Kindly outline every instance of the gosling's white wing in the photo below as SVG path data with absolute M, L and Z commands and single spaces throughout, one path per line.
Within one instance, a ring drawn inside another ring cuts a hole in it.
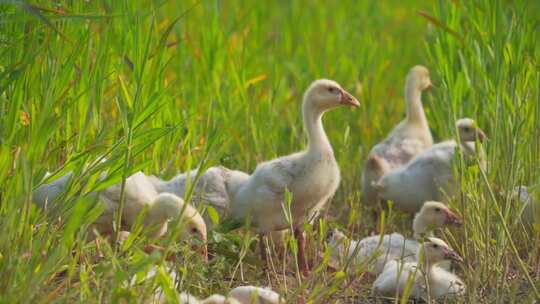
M 299 164 L 293 160 L 297 155 L 293 155 L 276 159 L 271 161 L 260 164 L 255 171 L 243 184 L 238 190 L 234 197 L 231 207 L 231 213 L 234 219 L 239 220 L 244 220 L 251 217 L 251 224 L 260 231 L 269 231 L 282 229 L 286 228 L 288 224 L 283 214 L 282 205 L 286 189 L 293 190 L 289 188 L 294 176 L 297 176 L 299 169 Z
M 296 174 L 296 163 L 287 157 L 284 157 L 259 165 L 253 175 L 259 189 L 260 193 L 268 192 L 276 199 L 281 200 L 286 189 Z
M 243 187 L 242 186 L 239 192 L 239 196 L 245 199 L 247 204 L 253 204 L 264 209 L 267 204 L 272 208 L 277 204 L 281 204 L 283 200 L 285 191 L 295 175 L 295 163 L 286 157 L 285 157 L 266 162 L 259 164 L 254 172 Z
M 123 212 L 123 220 L 129 228 L 135 221 L 137 217 L 146 205 L 150 205 L 158 194 L 158 193 L 154 186 L 144 173 L 140 172 L 137 172 L 126 179 L 124 192 L 125 202 Z M 120 208 L 121 189 L 122 189 L 121 183 L 118 183 L 107 188 L 101 191 L 99 195 L 100 200 L 104 203 L 106 209 L 99 220 L 97 221 L 102 222 L 110 223 L 114 212 Z
M 392 169 L 400 167 L 406 164 L 414 157 L 422 152 L 427 148 L 424 142 L 416 138 L 411 137 L 411 138 L 406 137 L 404 138 L 389 138 L 373 147 L 372 151 L 387 161 Z
M 365 238 L 359 242 L 361 248 L 359 258 L 366 259 L 373 259 L 373 272 L 377 274 L 381 273 L 387 262 L 396 259 L 406 261 L 415 261 L 415 254 L 417 250 L 418 243 L 413 240 L 408 240 L 402 235 L 398 233 L 394 233 L 381 236 L 373 236 Z
M 154 176 L 149 177 L 150 182 L 154 185 L 159 193 L 166 192 L 173 193 L 180 197 L 185 198 L 187 190 L 191 185 L 192 189 L 191 203 L 195 206 L 199 204 L 207 204 L 213 207 L 219 212 L 221 216 L 225 216 L 228 212 L 230 208 L 230 202 L 235 191 L 237 191 L 238 187 L 248 179 L 249 175 L 243 172 L 229 169 L 221 166 L 216 167 L 211 167 L 200 176 L 196 184 L 194 184 L 198 173 L 198 169 L 193 170 L 178 175 L 169 181 L 164 181 Z
M 434 146 L 420 154 L 411 160 L 406 166 L 386 174 L 382 177 L 380 182 L 383 186 L 380 195 L 382 198 L 392 200 L 396 203 L 396 207 L 413 212 L 418 210 L 425 201 L 434 200 L 441 200 L 445 198 L 441 196 L 440 188 L 448 192 L 452 188 L 453 182 L 452 158 L 455 152 L 455 142 L 445 142 Z
M 128 177 L 125 182 L 124 195 L 127 201 L 139 203 L 144 204 L 149 203 L 156 197 L 158 193 L 154 185 L 148 178 L 145 174 L 139 171 Z M 101 191 L 101 196 L 107 199 L 119 204 L 121 195 L 122 185 L 121 183 L 117 183 Z

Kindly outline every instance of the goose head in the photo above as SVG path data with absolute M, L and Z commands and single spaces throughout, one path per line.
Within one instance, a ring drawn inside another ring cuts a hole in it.
M 426 67 L 419 65 L 412 67 L 409 72 L 406 79 L 406 89 L 412 89 L 418 91 L 423 91 L 432 87 L 432 82 L 431 82 L 429 70 Z
M 442 227 L 448 225 L 454 225 L 459 226 L 463 224 L 462 220 L 444 204 L 440 202 L 430 201 L 424 203 L 424 204 L 420 210 L 415 216 L 413 223 L 413 230 L 416 236 L 418 236 L 423 233 L 430 229 Z
M 171 193 L 161 193 L 155 200 L 151 208 L 148 212 L 147 218 L 154 222 L 158 222 L 165 223 L 171 220 L 177 219 L 183 222 L 182 231 L 180 236 L 181 240 L 190 240 L 194 237 L 198 238 L 202 243 L 202 246 L 191 245 L 193 250 L 200 251 L 205 259 L 208 259 L 207 244 L 207 232 L 204 220 L 198 211 L 190 205 L 185 203 L 183 199 Z
M 484 142 L 487 138 L 485 134 L 477 125 L 473 119 L 467 118 L 463 118 L 456 121 L 456 126 L 458 130 L 460 140 L 463 142 L 473 142 L 477 140 L 480 142 Z
M 426 239 L 418 249 L 417 258 L 420 259 L 423 257 L 424 261 L 427 265 L 433 265 L 441 262 L 446 260 L 450 260 L 458 262 L 463 262 L 463 260 L 458 253 L 453 250 L 442 240 L 434 237 L 431 237 Z
M 358 100 L 345 90 L 335 81 L 326 79 L 319 79 L 312 83 L 305 93 L 304 98 L 304 106 L 309 106 L 322 112 L 342 105 L 357 107 L 361 105 Z

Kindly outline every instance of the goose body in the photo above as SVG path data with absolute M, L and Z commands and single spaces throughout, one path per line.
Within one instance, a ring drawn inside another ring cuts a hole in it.
M 292 216 L 297 221 L 297 225 L 306 221 L 316 207 L 322 207 L 326 202 L 336 191 L 340 181 L 340 173 L 332 151 L 328 150 L 314 153 L 302 152 L 261 164 L 257 168 L 246 184 L 240 188 L 239 192 L 235 199 L 232 211 L 232 216 L 237 219 L 243 219 L 252 216 L 252 223 L 260 233 L 286 229 L 290 226 L 283 213 L 282 204 L 284 200 L 286 189 L 292 193 L 293 200 L 292 207 Z
M 338 231 L 333 231 L 328 240 L 332 250 L 332 260 L 339 261 L 344 256 L 349 259 L 353 259 L 354 263 L 358 265 L 365 263 L 369 263 L 368 271 L 376 274 L 381 273 L 386 263 L 392 260 L 397 259 L 408 261 L 414 261 L 418 245 L 415 240 L 407 240 L 401 233 L 395 233 L 368 237 L 359 241 L 353 240 L 346 241 L 346 236 Z
M 399 233 L 386 234 L 367 237 L 359 241 L 350 240 L 348 248 L 346 248 L 347 239 L 344 234 L 335 229 L 327 238 L 331 246 L 334 259 L 339 259 L 339 255 L 345 255 L 354 258 L 356 263 L 372 262 L 371 272 L 377 274 L 381 273 L 387 262 L 396 259 L 407 262 L 415 262 L 419 244 L 417 240 L 426 235 L 431 236 L 432 230 L 441 227 L 448 225 L 462 225 L 461 221 L 445 204 L 438 202 L 426 202 L 421 209 L 415 216 L 413 223 L 413 230 L 415 239 L 408 239 Z
M 268 288 L 264 288 L 253 286 L 240 286 L 233 289 L 229 292 L 228 296 L 237 300 L 242 304 L 278 304 L 285 303 L 278 293 Z
M 453 163 L 456 158 L 456 151 L 459 150 L 463 151 L 465 157 L 471 157 L 476 154 L 475 149 L 475 139 L 483 140 L 485 136 L 483 132 L 474 126 L 474 122 L 469 119 L 460 119 L 457 124 L 460 135 L 461 143 L 459 144 L 453 140 L 442 142 L 435 145 L 418 155 L 405 166 L 387 173 L 375 184 L 379 197 L 386 200 L 392 200 L 396 208 L 409 212 L 415 212 L 421 208 L 422 204 L 426 201 L 440 201 L 445 202 L 456 193 L 457 186 L 452 167 Z
M 224 218 L 228 216 L 230 211 L 230 201 L 244 182 L 249 178 L 248 174 L 241 171 L 228 169 L 222 166 L 208 168 L 205 172 L 201 174 L 197 182 L 194 186 L 193 194 L 190 201 L 196 206 L 202 204 L 207 204 L 216 209 L 221 217 Z M 195 169 L 186 173 L 180 174 L 168 181 L 164 181 L 154 176 L 147 177 L 159 193 L 167 192 L 172 193 L 184 199 L 189 184 L 195 182 L 199 170 Z M 207 225 L 211 224 L 207 221 Z
M 181 234 L 181 238 L 186 238 L 191 234 L 198 236 L 204 243 L 203 253 L 206 257 L 206 226 L 199 212 L 190 205 L 185 203 L 180 197 L 170 193 L 159 193 L 145 174 L 140 171 L 126 178 L 124 192 L 125 202 L 122 214 L 121 230 L 126 231 L 130 230 L 143 210 L 148 210 L 141 224 L 148 228 L 152 237 L 162 237 L 167 231 L 167 225 L 170 220 L 180 217 L 184 220 L 186 230 Z M 104 206 L 104 211 L 92 225 L 92 229 L 103 235 L 109 235 L 113 233 L 114 215 L 120 207 L 121 184 L 115 184 L 99 192 L 89 194 L 96 197 Z M 33 200 L 39 206 L 43 206 L 58 199 L 59 195 L 65 191 L 73 175 L 71 172 L 50 183 L 41 185 L 33 193 Z M 91 233 L 90 238 L 95 237 Z
M 385 266 L 382 272 L 373 283 L 372 290 L 374 294 L 393 297 L 402 295 L 408 283 L 412 282 L 411 291 L 411 297 L 418 299 L 438 299 L 462 295 L 465 291 L 465 285 L 460 278 L 437 265 L 446 260 L 462 261 L 458 254 L 449 248 L 445 242 L 436 238 L 428 238 L 428 240 L 419 246 L 416 256 L 416 261 L 412 262 L 393 260 L 388 262 Z
M 431 87 L 431 81 L 429 76 L 429 72 L 424 66 L 415 66 L 410 71 L 407 76 L 405 88 L 405 98 L 407 102 L 407 114 L 405 120 L 401 121 L 390 133 L 386 139 L 374 146 L 370 152 L 362 174 L 362 179 L 363 201 L 368 204 L 372 204 L 378 201 L 377 193 L 372 184 L 377 181 L 386 173 L 396 169 L 404 165 L 417 155 L 432 146 L 433 141 L 427 120 L 425 116 L 421 99 L 422 91 Z
M 153 200 L 158 196 L 158 192 L 142 172 L 138 172 L 127 178 L 125 184 L 125 196 L 126 202 L 123 215 L 123 219 L 128 226 L 134 223 L 135 219 L 143 208 L 148 204 L 152 204 Z M 121 184 L 115 184 L 99 192 L 89 194 L 98 197 L 100 201 L 104 204 L 105 210 L 94 224 L 99 232 L 112 232 L 112 225 L 114 214 L 120 205 L 120 200 Z M 68 172 L 67 174 L 49 183 L 43 184 L 33 191 L 33 200 L 38 206 L 43 207 L 57 200 L 61 194 L 65 192 L 73 176 L 73 172 Z
M 418 262 L 407 261 L 391 260 L 385 266 L 383 271 L 377 278 L 373 285 L 373 289 L 375 293 L 391 297 L 403 294 L 405 288 L 410 280 L 412 280 L 411 297 L 417 299 L 427 299 L 426 277 L 418 267 Z M 466 285 L 458 276 L 444 268 L 434 264 L 429 270 L 428 279 L 430 290 L 429 292 L 431 299 L 439 299 L 450 298 L 465 294 Z
M 126 178 L 124 191 L 125 201 L 122 217 L 123 224 L 127 230 L 134 224 L 138 216 L 145 207 L 149 208 L 149 215 L 151 207 L 155 204 L 154 200 L 159 194 L 147 178 L 142 172 L 138 172 Z M 114 220 L 114 213 L 120 208 L 121 188 L 121 184 L 116 184 L 99 192 L 99 197 L 105 206 L 105 210 L 101 216 L 96 220 L 95 224 L 104 228 L 98 229 L 105 232 L 107 228 L 112 228 L 112 224 Z M 165 223 L 155 231 L 156 235 L 162 235 L 166 230 L 166 225 Z M 147 224 L 167 221 L 160 218 L 149 219 L 145 220 Z

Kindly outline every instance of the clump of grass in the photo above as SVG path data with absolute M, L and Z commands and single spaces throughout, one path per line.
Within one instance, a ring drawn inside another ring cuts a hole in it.
M 359 200 L 361 167 L 369 148 L 383 137 L 404 114 L 402 90 L 405 72 L 415 64 L 428 65 L 437 88 L 425 100 L 426 111 L 435 139 L 452 137 L 456 118 L 472 116 L 491 138 L 486 145 L 489 167 L 487 171 L 456 165 L 463 188 L 461 196 L 451 203 L 467 220 L 463 231 L 446 231 L 447 239 L 467 260 L 460 271 L 469 287 L 461 302 L 511 302 L 538 297 L 540 270 L 538 246 L 539 227 L 526 227 L 518 220 L 519 204 L 510 194 L 516 184 L 538 185 L 540 158 L 540 77 L 536 3 L 479 0 L 475 1 L 424 3 L 415 0 L 397 3 L 342 1 L 329 7 L 326 2 L 256 3 L 207 0 L 183 3 L 162 1 L 80 1 L 61 3 L 11 1 L 0 4 L 0 114 L 0 295 L 8 302 L 50 302 L 142 301 L 151 298 L 157 285 L 173 300 L 176 289 L 202 296 L 225 292 L 237 284 L 271 285 L 293 303 L 302 294 L 312 302 L 370 302 L 370 281 L 363 268 L 327 270 L 328 252 L 323 242 L 326 229 L 338 225 L 357 238 L 363 237 L 375 227 Z M 216 254 L 207 266 L 186 248 L 165 242 L 185 253 L 184 261 L 173 266 L 178 280 L 172 281 L 162 274 L 151 280 L 129 285 L 131 276 L 143 277 L 153 266 L 165 267 L 163 256 L 142 253 L 143 239 L 136 238 L 131 245 L 118 248 L 105 246 L 99 259 L 94 244 L 85 241 L 86 229 L 100 211 L 86 194 L 120 182 L 138 169 L 165 177 L 197 167 L 219 164 L 251 172 L 257 162 L 300 149 L 304 142 L 299 108 L 302 92 L 315 77 L 334 78 L 361 100 L 362 108 L 355 111 L 333 111 L 324 121 L 342 171 L 342 184 L 323 219 L 305 227 L 310 245 L 308 251 L 317 266 L 309 278 L 295 277 L 291 247 L 281 256 L 272 256 L 275 271 L 261 273 L 254 238 L 248 231 L 210 234 L 210 246 Z M 46 170 L 55 172 L 51 179 L 73 170 L 75 178 L 57 208 L 45 214 L 31 203 L 31 190 L 41 183 Z M 409 219 L 392 211 L 385 220 L 385 231 L 410 228 Z M 105 171 L 110 173 L 106 180 L 97 178 Z

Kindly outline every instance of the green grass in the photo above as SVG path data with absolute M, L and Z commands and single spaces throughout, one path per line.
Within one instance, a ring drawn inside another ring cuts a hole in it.
M 292 302 L 302 293 L 315 303 L 336 302 L 347 303 L 373 301 L 369 296 L 371 279 L 361 278 L 364 270 L 331 272 L 322 261 L 311 276 L 299 282 L 289 270 L 294 256 L 286 253 L 283 261 L 274 256 L 275 271 L 261 273 L 255 239 L 243 233 L 212 234 L 210 246 L 217 256 L 207 265 L 181 245 L 186 260 L 176 265 L 180 280 L 175 284 L 164 277 L 130 289 L 125 282 L 164 260 L 158 255 L 145 255 L 141 250 L 144 239 L 136 239 L 132 245 L 116 249 L 105 246 L 103 258 L 97 258 L 94 243 L 84 242 L 85 229 L 99 213 L 88 199 L 78 196 L 120 181 L 136 170 L 168 177 L 197 166 L 221 165 L 251 172 L 258 162 L 299 150 L 305 145 L 300 114 L 301 95 L 312 80 L 323 77 L 335 79 L 363 103 L 359 110 L 339 109 L 325 115 L 325 126 L 341 169 L 343 181 L 325 216 L 313 227 L 307 226 L 310 258 L 325 247 L 320 236 L 328 226 L 339 226 L 360 239 L 376 226 L 360 199 L 360 174 L 366 154 L 404 115 L 403 88 L 405 74 L 412 65 L 423 64 L 430 68 L 435 88 L 423 101 L 434 137 L 439 140 L 453 136 L 456 117 L 473 116 L 490 139 L 486 146 L 490 170 L 481 173 L 475 168 L 459 170 L 464 193 L 450 204 L 465 217 L 464 230 L 446 231 L 447 239 L 466 259 L 459 272 L 468 285 L 467 295 L 457 302 L 472 303 L 532 302 L 540 289 L 540 235 L 538 227 L 528 229 L 516 218 L 521 206 L 508 195 L 515 185 L 540 183 L 540 47 L 539 40 L 540 4 L 530 1 L 479 0 L 475 1 L 238 1 L 106 1 L 0 2 L 0 303 L 143 301 L 158 284 L 167 290 L 183 290 L 204 297 L 242 283 L 273 286 Z M 60 209 L 45 215 L 31 203 L 31 193 L 47 170 L 62 173 L 74 169 L 76 177 Z M 409 231 L 410 219 L 392 213 L 385 229 Z M 111 179 L 97 183 L 99 173 L 109 169 Z M 93 163 L 103 155 L 109 160 L 102 165 Z

